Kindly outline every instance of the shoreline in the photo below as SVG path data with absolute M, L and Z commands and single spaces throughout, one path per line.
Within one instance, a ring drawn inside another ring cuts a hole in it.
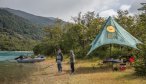
M 34 55 L 33 51 L 0 51 L 0 61 L 5 61 L 9 60 L 7 61 L 11 60 L 16 59 L 14 58 L 21 56 L 19 55 L 31 56 L 29 55 Z
M 1 52 L 34 52 L 32 51 L 0 51 Z

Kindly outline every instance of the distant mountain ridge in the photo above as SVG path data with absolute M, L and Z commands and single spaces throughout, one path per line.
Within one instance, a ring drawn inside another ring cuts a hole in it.
M 26 19 L 13 14 L 8 11 L 4 9 L 1 9 L 0 7 L 0 40 L 1 38 L 0 43 L 0 50 L 32 50 L 32 49 L 37 41 L 43 38 L 43 33 L 44 33 L 41 27 L 37 25 L 33 24 L 33 23 Z
M 33 23 L 40 25 L 47 26 L 52 25 L 50 26 L 54 25 L 57 19 L 58 18 L 50 17 L 44 17 L 35 15 L 22 11 L 8 8 L 2 8 L 18 16 L 26 19 L 32 22 Z
M 12 35 L 18 34 L 24 36 L 22 37 L 27 37 L 28 39 L 28 37 L 33 39 L 37 39 L 41 38 L 42 29 L 28 20 L 26 19 L 13 14 L 14 13 L 11 13 L 8 11 L 4 9 L 0 9 L 0 29 L 2 32 L 6 32 Z

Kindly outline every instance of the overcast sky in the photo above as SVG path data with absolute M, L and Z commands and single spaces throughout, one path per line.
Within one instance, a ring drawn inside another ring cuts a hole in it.
M 71 16 L 78 16 L 76 15 L 80 12 L 86 13 L 84 12 L 91 11 L 95 11 L 96 13 L 99 12 L 101 17 L 106 17 L 118 14 L 115 12 L 120 9 L 126 10 L 126 9 L 130 11 L 131 14 L 133 14 L 137 13 L 137 9 L 141 7 L 140 3 L 142 2 L 146 2 L 146 0 L 0 0 L 0 7 L 5 7 L 20 10 L 33 14 L 41 16 L 50 17 L 57 17 L 66 21 L 70 21 L 71 20 Z

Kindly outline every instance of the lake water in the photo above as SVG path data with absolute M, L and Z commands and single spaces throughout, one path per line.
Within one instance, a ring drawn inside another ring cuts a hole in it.
M 12 60 L 17 57 L 21 55 L 29 56 L 34 54 L 33 53 L 32 51 L 0 51 L 0 61 Z

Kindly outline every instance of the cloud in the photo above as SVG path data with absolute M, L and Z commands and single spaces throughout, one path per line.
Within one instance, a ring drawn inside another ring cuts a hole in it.
M 131 7 L 131 5 L 123 5 L 119 8 L 122 10 L 129 10 Z
M 65 20 L 67 19 L 68 21 L 70 17 L 71 19 L 71 16 L 74 16 L 81 11 L 84 12 L 88 10 L 90 11 L 92 10 L 90 6 L 92 5 L 92 1 L 86 0 L 0 0 L 1 1 L 0 3 L 0 7 L 8 7 L 14 9 L 16 9 L 28 12 L 29 13 L 31 13 L 37 15 L 49 17 L 58 17 Z
M 127 5 L 131 5 L 131 7 L 129 9 L 130 13 L 133 13 L 134 14 L 138 12 L 138 10 L 137 9 L 141 7 L 141 4 L 140 3 L 146 2 L 146 0 L 119 0 L 120 6 L 126 4 Z
M 99 14 L 101 17 L 105 17 L 117 15 L 117 12 L 112 9 L 107 10 L 103 11 Z
M 115 12 L 121 8 L 122 9 L 129 9 L 130 13 L 136 13 L 138 8 L 140 7 L 140 2 L 145 2 L 145 0 L 105 0 L 107 1 L 103 0 L 0 0 L 0 7 L 7 7 L 24 11 L 37 15 L 48 17 L 57 17 L 62 19 L 68 21 L 71 19 L 71 16 L 78 16 L 76 15 L 80 12 L 86 13 L 84 12 L 91 11 L 100 12 L 102 16 L 105 16 L 110 14 L 103 14 L 109 12 L 112 14 L 110 15 L 116 14 Z

